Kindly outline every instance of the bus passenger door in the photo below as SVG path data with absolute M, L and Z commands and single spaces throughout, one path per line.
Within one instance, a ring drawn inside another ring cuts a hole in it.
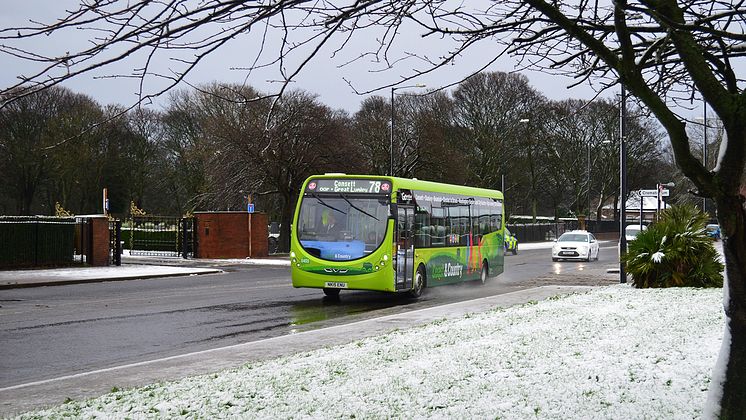
M 413 277 L 414 249 L 413 233 L 414 227 L 414 207 L 406 205 L 398 205 L 398 212 L 396 238 L 396 289 L 399 290 L 411 289 Z

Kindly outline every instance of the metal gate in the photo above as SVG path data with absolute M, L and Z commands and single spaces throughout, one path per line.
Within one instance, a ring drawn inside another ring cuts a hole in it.
M 124 245 L 133 256 L 168 256 L 188 258 L 194 256 L 196 252 L 195 218 L 191 217 L 184 218 L 163 216 L 134 216 L 128 220 L 122 231 Z
M 121 266 L 122 243 L 121 236 L 121 230 L 122 224 L 121 220 L 117 219 L 109 219 L 109 239 L 110 247 L 109 245 L 110 255 L 110 264 L 117 266 Z

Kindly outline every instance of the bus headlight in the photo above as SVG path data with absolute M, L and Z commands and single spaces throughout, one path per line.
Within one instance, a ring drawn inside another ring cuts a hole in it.
M 292 250 L 290 253 L 290 258 L 294 259 L 296 255 L 295 254 Z

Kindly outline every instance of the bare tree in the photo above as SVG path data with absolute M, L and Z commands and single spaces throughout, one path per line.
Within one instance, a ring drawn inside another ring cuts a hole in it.
M 167 196 L 165 209 L 168 214 L 182 214 L 193 211 L 202 205 L 201 198 L 206 189 L 205 170 L 206 152 L 201 141 L 204 137 L 199 117 L 199 110 L 192 100 L 192 95 L 184 91 L 179 91 L 172 94 L 162 118 L 164 134 L 158 147 L 162 160 L 157 168 L 157 182 L 162 193 Z
M 536 114 L 536 107 L 544 100 L 538 92 L 530 86 L 526 77 L 521 75 L 498 72 L 481 72 L 470 77 L 459 85 L 453 92 L 456 123 L 461 129 L 459 139 L 469 161 L 470 182 L 486 188 L 501 189 L 502 176 L 507 174 L 510 185 L 514 176 L 517 179 L 523 175 L 518 157 L 521 145 L 521 138 L 525 139 L 527 119 Z
M 746 57 L 744 22 L 746 10 L 740 0 L 619 0 L 612 2 L 587 1 L 509 0 L 483 3 L 418 0 L 403 2 L 376 0 L 338 2 L 286 0 L 266 3 L 221 0 L 193 3 L 186 0 L 118 2 L 113 0 L 83 3 L 50 24 L 37 23 L 0 30 L 0 52 L 6 57 L 40 64 L 37 71 L 20 76 L 18 84 L 5 88 L 2 107 L 35 91 L 119 61 L 140 59 L 130 75 L 147 81 L 158 76 L 167 82 L 155 94 L 183 80 L 206 56 L 235 38 L 279 31 L 280 48 L 271 48 L 260 42 L 251 69 L 274 64 L 287 83 L 321 51 L 332 51 L 342 62 L 356 60 L 338 53 L 352 49 L 352 38 L 379 42 L 371 51 L 355 52 L 358 61 L 370 58 L 386 69 L 405 59 L 418 63 L 394 83 L 444 68 L 471 48 L 497 52 L 485 57 L 485 67 L 507 53 L 517 54 L 523 66 L 575 76 L 578 84 L 593 79 L 602 90 L 621 83 L 655 115 L 668 134 L 678 166 L 695 186 L 697 194 L 713 198 L 725 237 L 724 246 L 728 279 L 727 326 L 724 351 L 729 356 L 725 375 L 715 375 L 714 389 L 723 386 L 719 416 L 734 419 L 746 411 L 746 290 L 746 210 L 740 186 L 746 166 L 746 95 L 743 90 L 743 79 L 734 64 Z M 675 112 L 677 101 L 690 101 L 698 90 L 722 122 L 728 139 L 721 146 L 717 167 L 707 170 L 692 154 L 685 119 Z M 50 56 L 24 49 L 26 38 L 41 38 L 82 28 L 91 32 L 91 45 Z M 401 34 L 419 30 L 423 38 L 437 39 L 443 50 L 436 54 L 405 51 L 396 56 Z M 172 68 L 158 70 L 154 63 L 162 56 L 171 58 Z
M 380 175 L 388 174 L 389 168 L 390 126 L 390 104 L 382 96 L 371 96 L 362 102 L 359 110 L 354 114 L 353 119 L 352 133 L 354 141 L 358 143 L 362 151 L 362 155 L 365 162 L 365 172 Z
M 359 165 L 357 148 L 352 143 L 347 129 L 348 119 L 346 115 L 332 110 L 318 103 L 314 96 L 302 91 L 289 91 L 275 103 L 267 99 L 257 101 L 252 99 L 263 96 L 253 88 L 223 84 L 215 84 L 204 88 L 192 98 L 199 110 L 197 116 L 205 142 L 202 147 L 211 151 L 205 162 L 207 190 L 211 193 L 202 200 L 212 208 L 244 208 L 248 197 L 272 203 L 271 195 L 278 198 L 281 227 L 280 250 L 288 251 L 291 220 L 302 182 L 310 175 L 321 172 L 347 171 Z
M 63 201 L 71 197 L 70 192 L 76 175 L 85 167 L 81 166 L 78 152 L 66 155 L 54 150 L 53 146 L 67 137 L 80 133 L 101 118 L 101 109 L 87 96 L 73 93 L 66 88 L 56 87 L 26 96 L 0 109 L 0 176 L 3 180 L 0 191 L 12 197 L 16 204 L 16 214 L 27 215 L 40 209 L 33 204 L 39 197 L 40 188 L 46 187 L 48 194 L 56 195 L 55 199 Z M 98 140 L 95 134 L 90 133 L 84 138 L 80 138 L 78 143 Z M 45 211 L 52 211 L 54 202 Z M 73 176 L 63 176 L 67 173 Z

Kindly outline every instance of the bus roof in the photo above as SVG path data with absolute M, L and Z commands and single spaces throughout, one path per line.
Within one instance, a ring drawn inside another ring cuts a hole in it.
M 404 189 L 430 191 L 455 194 L 471 195 L 487 197 L 499 199 L 503 199 L 502 191 L 465 186 L 413 179 L 397 177 L 375 175 L 355 174 L 329 173 L 329 174 L 309 176 L 304 183 L 304 190 L 307 183 L 312 179 L 378 179 L 391 181 L 394 189 Z

